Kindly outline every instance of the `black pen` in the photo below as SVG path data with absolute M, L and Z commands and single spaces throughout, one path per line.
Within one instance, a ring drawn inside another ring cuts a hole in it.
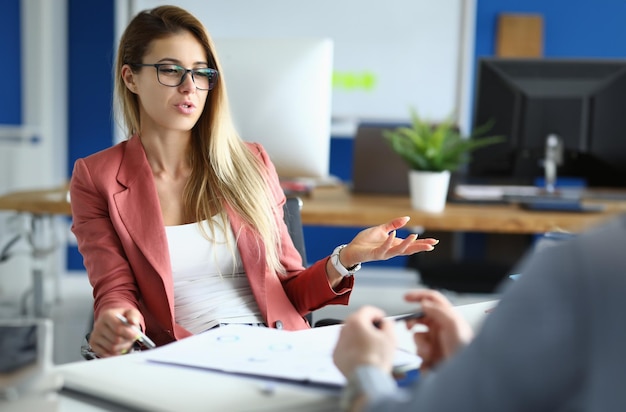
M 156 348 L 156 344 L 144 333 L 142 332 L 140 328 L 135 325 L 130 323 L 126 317 L 119 313 L 115 315 L 123 324 L 132 328 L 137 334 L 135 340 L 139 342 L 149 349 L 153 349 Z
M 390 317 L 391 320 L 398 321 L 408 320 L 412 319 L 416 319 L 424 317 L 424 315 L 423 311 L 419 310 L 418 311 L 402 315 L 399 315 L 394 317 Z M 373 324 L 376 328 L 380 328 L 381 326 L 381 320 L 374 320 Z

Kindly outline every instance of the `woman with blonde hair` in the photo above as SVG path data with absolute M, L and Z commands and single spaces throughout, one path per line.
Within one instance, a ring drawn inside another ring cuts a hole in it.
M 410 235 L 405 239 L 396 238 L 395 231 L 407 224 L 407 216 L 361 231 L 349 244 L 338 247 L 331 258 L 324 258 L 305 269 L 283 221 L 284 196 L 273 164 L 261 145 L 242 141 L 232 123 L 223 77 L 213 44 L 201 22 L 184 10 L 171 5 L 140 12 L 129 24 L 120 41 L 115 70 L 115 90 L 129 139 L 114 146 L 75 162 L 70 188 L 73 219 L 73 228 L 94 293 L 95 322 L 88 344 L 101 358 L 127 352 L 137 337 L 133 329 L 120 322 L 119 314 L 144 331 L 158 346 L 228 323 L 241 323 L 294 330 L 310 327 L 303 316 L 327 304 L 347 304 L 354 281 L 353 275 L 360 263 L 431 250 L 438 241 Z

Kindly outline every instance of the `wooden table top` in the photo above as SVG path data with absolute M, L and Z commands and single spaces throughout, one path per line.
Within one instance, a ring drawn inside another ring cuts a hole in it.
M 303 197 L 302 220 L 305 225 L 342 226 L 358 227 L 378 225 L 399 216 L 411 216 L 410 226 L 418 226 L 430 231 L 459 231 L 528 234 L 559 230 L 578 232 L 598 224 L 626 211 L 626 201 L 601 201 L 607 208 L 601 212 L 586 212 L 582 213 L 526 210 L 515 204 L 488 204 L 448 203 L 442 213 L 428 213 L 412 209 L 409 196 L 351 194 L 346 188 L 317 189 L 309 196 Z
M 303 197 L 302 218 L 303 225 L 345 227 L 364 227 L 378 225 L 399 216 L 411 216 L 410 226 L 418 226 L 430 231 L 456 231 L 531 234 L 555 230 L 578 232 L 603 222 L 618 214 L 626 212 L 626 201 L 593 201 L 605 205 L 606 209 L 601 212 L 589 212 L 585 213 L 533 211 L 525 210 L 514 204 L 484 204 L 448 203 L 443 213 L 427 213 L 412 209 L 408 196 L 371 195 L 356 195 L 341 187 L 315 189 L 309 196 Z M 0 196 L 0 210 L 11 210 L 36 214 L 47 214 L 72 215 L 66 186 L 49 189 L 22 191 L 17 191 Z
M 0 196 L 0 210 L 10 210 L 35 214 L 48 214 L 71 215 L 71 209 L 69 201 L 68 190 L 67 186 L 62 186 L 54 188 L 38 190 L 18 191 L 8 193 Z

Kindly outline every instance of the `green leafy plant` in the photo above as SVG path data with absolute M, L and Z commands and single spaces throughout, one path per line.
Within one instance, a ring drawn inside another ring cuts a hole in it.
M 434 125 L 421 119 L 415 110 L 411 108 L 411 126 L 382 131 L 384 136 L 394 151 L 401 156 L 411 169 L 415 170 L 436 172 L 445 171 L 455 171 L 470 160 L 470 153 L 479 148 L 503 141 L 502 136 L 479 137 L 492 127 L 492 123 L 486 124 L 475 129 L 473 133 L 467 138 L 463 137 L 453 122 L 449 120 Z

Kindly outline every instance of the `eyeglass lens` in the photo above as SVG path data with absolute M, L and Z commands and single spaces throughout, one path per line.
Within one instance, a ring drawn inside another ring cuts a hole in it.
M 172 87 L 179 86 L 184 80 L 185 75 L 189 73 L 192 77 L 196 88 L 204 90 L 210 90 L 214 87 L 218 73 L 214 70 L 209 68 L 204 68 L 188 70 L 177 65 L 159 65 L 157 68 L 158 79 L 161 84 Z

